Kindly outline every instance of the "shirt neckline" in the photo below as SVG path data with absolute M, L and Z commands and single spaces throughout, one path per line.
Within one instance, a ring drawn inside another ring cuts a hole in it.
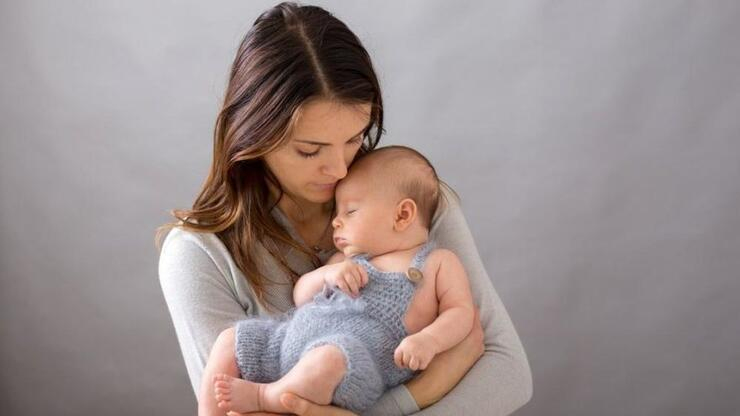
M 328 249 L 322 249 L 318 251 L 314 250 L 309 246 L 295 229 L 290 221 L 276 203 L 271 212 L 274 218 L 284 227 L 291 237 L 302 245 L 315 253 L 324 262 L 333 254 L 337 251 L 336 248 Z

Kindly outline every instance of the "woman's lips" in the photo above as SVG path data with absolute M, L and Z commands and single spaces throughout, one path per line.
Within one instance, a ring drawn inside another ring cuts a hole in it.
M 321 190 L 328 191 L 328 190 L 332 190 L 333 191 L 336 185 L 336 182 L 332 182 L 334 183 L 326 184 L 314 184 L 314 186 Z

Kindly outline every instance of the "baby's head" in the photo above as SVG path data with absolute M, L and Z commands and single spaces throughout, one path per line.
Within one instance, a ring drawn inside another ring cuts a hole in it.
M 389 146 L 372 151 L 355 162 L 346 177 L 337 185 L 335 198 L 337 214 L 333 221 L 335 246 L 347 256 L 364 253 L 374 256 L 393 251 L 411 248 L 427 240 L 431 222 L 437 207 L 440 194 L 440 182 L 433 167 L 426 158 L 413 149 L 401 146 Z

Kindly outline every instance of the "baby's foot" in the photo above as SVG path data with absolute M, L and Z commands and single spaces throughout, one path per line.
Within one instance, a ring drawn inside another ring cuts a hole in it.
M 240 413 L 254 412 L 263 410 L 261 400 L 263 384 L 256 383 L 222 374 L 218 374 L 213 377 L 215 397 L 219 408 Z

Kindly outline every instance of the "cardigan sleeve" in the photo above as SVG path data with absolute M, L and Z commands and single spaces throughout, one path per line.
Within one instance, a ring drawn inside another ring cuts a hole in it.
M 159 280 L 174 326 L 177 338 L 194 393 L 198 395 L 202 374 L 212 346 L 220 332 L 247 316 L 250 305 L 242 305 L 237 299 L 235 289 L 228 279 L 229 269 L 225 267 L 218 251 L 211 250 L 203 235 L 175 228 L 168 235 L 162 247 L 159 263 Z

